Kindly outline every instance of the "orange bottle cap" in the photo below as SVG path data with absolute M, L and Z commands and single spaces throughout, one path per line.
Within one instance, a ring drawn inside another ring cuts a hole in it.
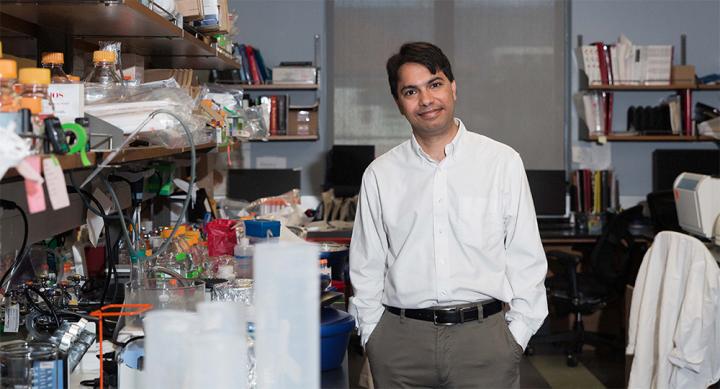
M 50 77 L 50 70 L 45 68 L 24 68 L 19 70 L 19 82 L 22 84 L 43 84 L 45 85 L 50 84 L 51 75 Z
M 113 51 L 94 51 L 93 54 L 93 62 L 108 62 L 115 63 L 116 61 L 116 53 Z
M 46 64 L 64 64 L 64 54 L 61 52 L 47 52 L 42 55 L 41 63 Z
M 6 59 L 0 59 L 0 78 L 5 79 L 17 79 L 17 65 L 14 60 Z

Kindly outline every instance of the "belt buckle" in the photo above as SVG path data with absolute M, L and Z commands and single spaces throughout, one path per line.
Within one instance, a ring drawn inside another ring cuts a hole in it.
M 436 314 L 440 311 L 450 311 L 448 310 L 432 310 L 433 314 L 433 324 L 437 326 L 451 326 L 457 323 L 441 323 L 437 321 L 438 317 L 438 314 Z

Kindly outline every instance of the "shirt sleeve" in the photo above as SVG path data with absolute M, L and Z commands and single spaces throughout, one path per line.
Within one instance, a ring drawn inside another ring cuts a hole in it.
M 506 276 L 512 289 L 513 295 L 509 303 L 510 309 L 506 314 L 506 319 L 509 323 L 509 328 L 517 343 L 524 349 L 532 335 L 539 329 L 548 313 L 546 292 L 544 284 L 547 272 L 547 261 L 540 237 L 533 203 L 525 171 L 520 157 L 517 153 L 510 163 L 508 175 L 508 181 L 505 187 L 505 223 L 506 237 L 505 241 L 506 261 Z
M 384 309 L 382 302 L 384 286 L 386 257 L 388 248 L 387 238 L 382 220 L 382 214 L 381 205 L 376 178 L 369 167 L 363 176 L 356 216 L 354 223 L 350 249 L 350 279 L 353 287 L 354 295 L 350 300 L 349 310 L 355 319 L 360 336 L 362 345 L 366 344 L 372 332 L 379 321 Z

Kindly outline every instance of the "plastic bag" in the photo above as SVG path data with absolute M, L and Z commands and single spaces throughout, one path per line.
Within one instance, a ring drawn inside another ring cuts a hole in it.
M 205 228 L 205 232 L 208 238 L 208 255 L 212 257 L 224 255 L 234 255 L 234 247 L 237 242 L 235 230 L 232 228 L 237 222 L 233 220 L 223 219 L 216 219 L 207 224 Z

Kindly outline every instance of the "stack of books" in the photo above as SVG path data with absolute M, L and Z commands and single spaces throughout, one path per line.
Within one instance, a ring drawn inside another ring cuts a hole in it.
M 571 208 L 573 212 L 599 214 L 609 210 L 615 210 L 619 209 L 619 194 L 617 178 L 612 170 L 604 170 L 594 171 L 587 169 L 583 169 L 573 171 L 571 185 Z

